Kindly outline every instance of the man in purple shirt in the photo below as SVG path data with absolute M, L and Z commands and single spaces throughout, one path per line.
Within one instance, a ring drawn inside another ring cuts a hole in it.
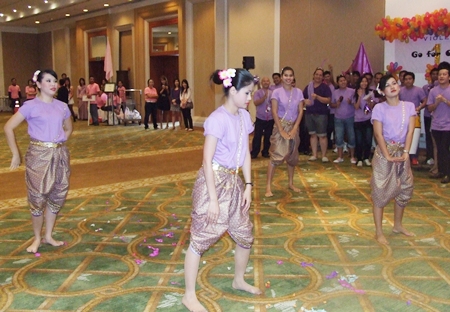
M 431 124 L 432 118 L 431 114 L 428 109 L 424 109 L 424 121 L 426 140 L 426 159 L 427 159 L 426 163 L 429 165 L 434 165 L 435 163 L 434 159 L 434 155 L 436 148 L 432 138 L 431 131 Z M 427 98 L 432 88 L 433 88 L 438 84 L 437 79 L 438 81 L 438 72 L 437 68 L 433 68 L 430 72 L 431 83 L 422 86 Z
M 278 88 L 282 87 L 281 78 L 281 77 L 280 73 L 273 73 L 272 75 L 273 83 L 275 84 L 270 85 L 269 88 L 272 91 Z
M 270 84 L 270 81 L 268 77 L 263 77 L 261 80 L 261 89 L 257 90 L 254 94 L 253 98 L 253 102 L 256 107 L 256 117 L 254 135 L 252 143 L 251 157 L 252 159 L 256 158 L 261 150 L 261 140 L 264 135 L 264 141 L 263 145 L 262 156 L 266 158 L 269 158 L 270 139 L 274 125 L 274 121 L 272 116 L 271 107 L 271 98 L 272 92 L 269 88 Z
M 401 88 L 399 95 L 399 99 L 402 101 L 406 101 L 414 103 L 419 119 L 420 117 L 420 112 L 426 105 L 426 97 L 425 93 L 422 88 L 415 86 L 414 85 L 415 78 L 415 74 L 411 72 L 405 72 L 403 80 L 403 85 Z M 411 154 L 411 165 L 418 165 L 418 157 L 417 153 L 415 154 Z M 420 136 L 420 133 L 416 134 Z

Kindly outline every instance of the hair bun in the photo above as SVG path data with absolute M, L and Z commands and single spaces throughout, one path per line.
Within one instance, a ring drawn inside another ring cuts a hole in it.
M 211 79 L 215 84 L 220 85 L 224 82 L 220 79 L 219 72 L 222 70 L 217 70 L 211 75 Z

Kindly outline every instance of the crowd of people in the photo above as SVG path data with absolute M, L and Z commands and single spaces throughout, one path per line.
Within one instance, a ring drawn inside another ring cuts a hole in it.
M 257 109 L 256 123 L 252 122 L 248 109 L 255 84 L 255 77 L 245 69 L 233 68 L 215 71 L 211 77 L 212 82 L 222 85 L 225 101 L 204 122 L 204 136 L 203 161 L 193 188 L 190 239 L 190 243 L 185 260 L 185 294 L 181 302 L 191 311 L 206 311 L 197 298 L 195 288 L 201 256 L 227 232 L 236 243 L 235 258 L 235 274 L 231 287 L 254 294 L 260 294 L 261 290 L 243 280 L 253 241 L 249 210 L 252 199 L 251 159 L 261 154 L 269 159 L 265 197 L 273 196 L 271 185 L 276 166 L 287 163 L 288 187 L 296 193 L 302 190 L 293 184 L 294 171 L 299 159 L 300 141 L 308 134 L 311 153 L 308 162 L 319 160 L 319 148 L 322 163 L 328 162 L 330 122 L 337 150 L 336 165 L 344 161 L 344 147 L 348 148 L 351 163 L 357 166 L 372 166 L 371 186 L 376 240 L 381 244 L 389 244 L 382 230 L 384 208 L 394 199 L 394 220 L 393 233 L 415 236 L 402 225 L 404 211 L 413 193 L 413 177 L 411 166 L 417 159 L 417 152 L 411 152 L 419 112 L 424 108 L 430 113 L 425 120 L 426 136 L 431 135 L 431 146 L 427 146 L 427 163 L 433 165 L 431 177 L 440 178 L 442 183 L 449 183 L 450 173 L 450 63 L 443 62 L 431 73 L 432 81 L 422 88 L 414 87 L 414 73 L 402 72 L 399 79 L 391 74 L 365 74 L 339 75 L 334 82 L 332 71 L 316 68 L 310 83 L 302 90 L 295 87 L 295 75 L 292 67 L 284 67 L 281 72 L 273 75 L 273 86 L 267 77 L 261 78 L 261 88 L 254 93 L 253 101 Z M 27 192 L 35 238 L 26 251 L 36 253 L 41 243 L 60 246 L 64 243 L 51 237 L 57 214 L 63 206 L 67 195 L 70 171 L 68 150 L 65 143 L 72 133 L 71 110 L 67 102 L 55 99 L 58 83 L 57 75 L 53 70 L 36 71 L 32 80 L 37 85 L 37 96 L 24 104 L 4 126 L 7 142 L 12 152 L 11 169 L 17 168 L 21 162 L 19 150 L 15 139 L 14 130 L 22 121 L 27 120 L 30 143 L 25 159 Z M 191 92 L 187 80 L 175 80 L 173 90 L 169 88 L 167 78 L 162 76 L 160 90 L 156 90 L 153 80 L 149 79 L 145 94 L 145 126 L 147 130 L 150 114 L 155 130 L 164 123 L 168 126 L 167 111 L 182 112 L 187 130 L 192 129 L 192 118 L 190 122 Z M 85 96 L 101 96 L 102 91 L 91 76 L 89 85 L 85 87 Z M 58 96 L 66 98 L 71 92 L 70 81 L 65 78 L 59 82 Z M 91 104 L 91 113 L 95 124 L 93 105 L 97 111 L 97 104 Z M 250 151 L 249 135 L 255 133 Z M 46 223 L 45 235 L 41 236 L 44 219 Z M 121 92 L 117 91 L 117 102 L 121 102 Z M 373 139 L 377 143 L 372 154 Z M 264 144 L 261 152 L 261 141 L 264 136 Z M 244 180 L 238 175 L 241 170 Z M 189 115 L 183 113 L 189 108 Z

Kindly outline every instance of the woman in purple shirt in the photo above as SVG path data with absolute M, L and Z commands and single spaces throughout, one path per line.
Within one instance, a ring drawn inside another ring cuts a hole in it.
M 55 240 L 52 236 L 57 214 L 64 204 L 68 192 L 70 171 L 69 164 L 69 153 L 65 143 L 73 131 L 70 112 L 66 104 L 53 98 L 58 86 L 57 74 L 53 70 L 35 71 L 33 80 L 37 85 L 39 92 L 37 97 L 24 103 L 17 113 L 13 115 L 5 125 L 4 129 L 8 144 L 13 154 L 10 169 L 16 169 L 21 163 L 20 153 L 15 138 L 14 130 L 22 121 L 26 120 L 28 124 L 28 133 L 30 137 L 30 143 L 25 157 L 26 173 L 26 182 L 28 194 L 28 200 L 32 217 L 32 222 L 35 238 L 31 245 L 27 248 L 27 252 L 36 253 L 41 243 L 45 243 L 55 246 L 62 246 L 64 242 Z M 46 225 L 44 236 L 41 240 L 41 232 L 44 220 L 44 213 Z
M 300 189 L 294 186 L 293 182 L 294 168 L 298 161 L 298 147 L 300 143 L 299 130 L 299 125 L 302 118 L 304 101 L 303 94 L 301 90 L 292 86 L 294 79 L 294 70 L 290 67 L 284 67 L 282 71 L 282 87 L 273 91 L 271 99 L 272 106 L 271 110 L 274 121 L 274 126 L 270 141 L 271 145 L 269 150 L 270 156 L 270 161 L 268 165 L 266 191 L 265 196 L 269 197 L 273 196 L 271 189 L 271 183 L 276 165 L 280 165 L 286 160 L 288 173 L 288 179 L 289 188 L 295 192 L 300 192 Z
M 402 224 L 403 213 L 406 206 L 412 195 L 413 189 L 413 178 L 410 164 L 409 151 L 412 141 L 415 124 L 416 111 L 413 103 L 399 100 L 400 87 L 392 75 L 386 75 L 381 78 L 379 87 L 386 97 L 386 101 L 376 105 L 373 111 L 371 119 L 373 123 L 375 137 L 377 144 L 376 150 L 373 159 L 373 173 L 371 181 L 373 208 L 373 215 L 375 224 L 377 241 L 382 244 L 389 244 L 382 231 L 382 224 L 384 208 L 392 199 L 395 199 L 394 212 L 394 222 L 393 233 L 409 236 L 414 236 L 414 234 L 405 229 Z
M 244 276 L 250 253 L 250 249 L 253 243 L 252 226 L 248 211 L 250 206 L 252 189 L 251 174 L 251 160 L 249 148 L 249 135 L 253 130 L 253 125 L 247 107 L 251 100 L 251 95 L 254 85 L 254 78 L 246 69 L 228 69 L 215 72 L 210 79 L 215 83 L 223 85 L 226 101 L 208 117 L 204 124 L 205 132 L 205 140 L 203 154 L 203 167 L 199 170 L 192 194 L 193 202 L 190 244 L 185 259 L 185 292 L 182 301 L 189 311 L 207 311 L 197 298 L 195 288 L 199 265 L 201 255 L 227 231 L 236 243 L 235 256 L 235 273 L 232 285 L 234 289 L 246 291 L 253 294 L 261 294 L 261 290 L 245 282 Z M 237 173 L 241 167 L 245 181 L 245 185 Z
M 363 166 L 363 161 L 366 166 L 371 166 L 371 163 L 369 159 L 371 150 L 373 134 L 373 128 L 370 121 L 371 117 L 371 111 L 374 105 L 372 98 L 372 94 L 369 89 L 369 84 L 366 77 L 363 76 L 358 79 L 353 99 L 355 110 L 354 126 L 356 143 L 355 150 L 355 155 L 357 159 L 357 166 L 359 167 Z

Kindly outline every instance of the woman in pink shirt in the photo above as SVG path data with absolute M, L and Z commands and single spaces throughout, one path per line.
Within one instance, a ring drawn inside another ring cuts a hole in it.
M 196 295 L 195 287 L 201 255 L 227 231 L 233 240 L 237 243 L 235 251 L 235 273 L 232 285 L 234 289 L 241 290 L 254 294 L 261 294 L 261 290 L 245 282 L 244 276 L 250 253 L 250 249 L 253 243 L 252 226 L 248 211 L 250 206 L 252 189 L 251 174 L 251 160 L 249 148 L 249 135 L 253 130 L 253 124 L 247 110 L 254 85 L 254 78 L 246 69 L 229 69 L 215 72 L 211 78 L 214 83 L 223 85 L 224 93 L 226 98 L 225 103 L 213 112 L 205 122 L 205 140 L 203 152 L 203 166 L 199 170 L 193 191 L 193 203 L 190 245 L 186 253 L 184 270 L 185 274 L 185 292 L 182 301 L 189 311 L 207 311 L 199 301 Z M 245 185 L 238 174 L 239 168 L 242 168 Z
M 152 79 L 148 79 L 147 84 L 149 85 L 144 89 L 145 101 L 145 109 L 144 124 L 145 130 L 148 130 L 149 126 L 148 125 L 150 114 L 152 119 L 154 130 L 158 129 L 157 122 L 157 107 L 158 93 L 156 89 L 155 87 L 154 89 L 154 83 Z
M 56 240 L 51 236 L 57 215 L 65 202 L 69 186 L 70 167 L 69 162 L 69 152 L 65 144 L 72 132 L 72 123 L 70 117 L 70 112 L 66 104 L 54 98 L 58 85 L 57 75 L 53 70 L 35 71 L 34 79 L 40 92 L 36 98 L 25 102 L 4 126 L 4 130 L 8 144 L 13 154 L 10 169 L 16 169 L 21 163 L 20 153 L 15 138 L 14 129 L 26 120 L 28 124 L 28 133 L 30 137 L 30 143 L 25 157 L 26 173 L 26 182 L 34 235 L 34 240 L 26 251 L 36 254 L 41 243 L 45 243 L 54 246 L 62 246 L 65 242 Z M 46 224 L 44 237 L 40 237 L 44 221 L 44 214 Z
M 117 88 L 118 94 L 121 100 L 121 103 L 125 104 L 126 102 L 126 89 L 123 85 L 122 81 L 119 80 L 117 84 Z
M 25 88 L 26 98 L 26 100 L 29 100 L 35 98 L 37 93 L 36 88 L 32 79 L 30 79 L 28 80 L 28 84 Z

